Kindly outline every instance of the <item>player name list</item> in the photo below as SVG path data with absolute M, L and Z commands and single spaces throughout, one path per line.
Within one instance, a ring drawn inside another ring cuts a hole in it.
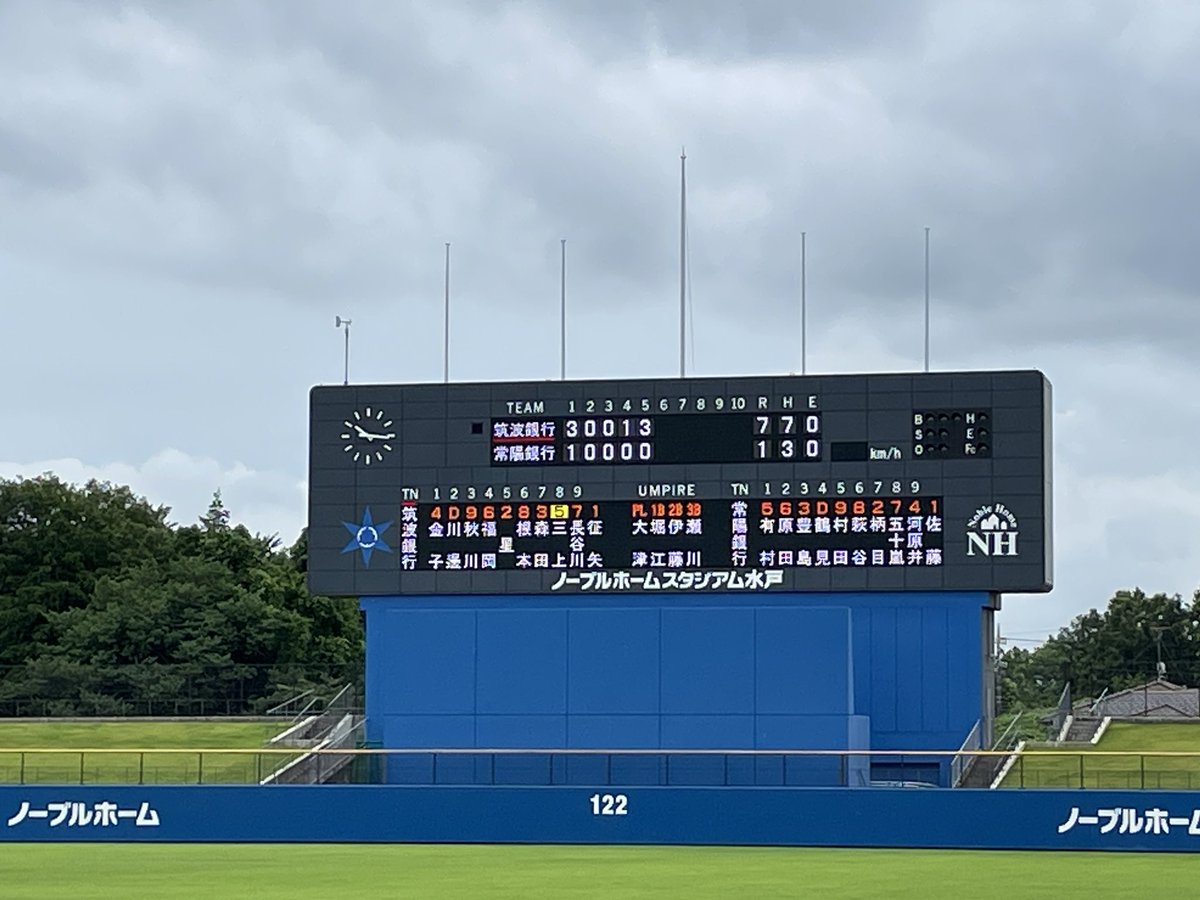
M 519 503 L 427 503 L 407 500 L 399 508 L 397 538 L 388 533 L 392 521 L 375 526 L 384 550 L 390 540 L 398 540 L 399 567 L 407 571 L 481 570 L 735 569 L 755 567 L 788 568 L 839 567 L 872 568 L 935 567 L 943 564 L 942 498 L 931 495 L 852 499 L 696 499 Z

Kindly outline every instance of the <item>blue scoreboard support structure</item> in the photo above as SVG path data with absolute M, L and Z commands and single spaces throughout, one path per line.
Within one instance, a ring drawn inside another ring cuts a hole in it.
M 781 594 L 746 603 L 742 596 L 718 595 L 653 602 L 628 597 L 565 601 L 538 596 L 369 598 L 361 602 L 366 615 L 368 740 L 374 745 L 395 749 L 466 748 L 517 749 L 945 750 L 957 748 L 978 720 L 987 728 L 993 703 L 993 595 L 959 593 Z M 948 759 L 912 753 L 900 760 L 885 756 L 868 765 L 866 757 L 808 759 L 801 768 L 792 760 L 786 777 L 775 760 L 737 760 L 743 771 L 714 770 L 715 759 L 676 759 L 668 783 L 659 758 L 616 758 L 628 771 L 623 783 L 855 785 L 875 780 L 949 783 Z M 390 762 L 389 781 L 428 783 L 439 768 L 443 782 L 496 781 L 495 772 L 470 774 L 471 757 L 422 757 L 409 764 Z M 522 758 L 500 783 L 553 783 L 554 777 L 539 761 Z
M 950 762 L 930 751 L 955 751 L 978 725 L 980 743 L 990 742 L 994 701 L 994 616 L 1004 592 L 1048 592 L 1052 581 L 1051 388 L 1040 371 L 476 384 L 352 385 L 313 388 L 311 396 L 308 587 L 317 594 L 358 597 L 367 625 L 366 704 L 369 743 L 388 749 L 386 781 L 399 784 L 844 786 L 903 781 L 950 784 Z

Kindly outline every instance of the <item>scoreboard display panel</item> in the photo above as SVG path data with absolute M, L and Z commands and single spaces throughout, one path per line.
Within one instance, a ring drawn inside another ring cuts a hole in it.
M 917 590 L 1039 592 L 1051 589 L 1051 388 L 1037 370 L 958 373 L 323 386 L 310 391 L 309 589 L 323 595 L 483 594 Z

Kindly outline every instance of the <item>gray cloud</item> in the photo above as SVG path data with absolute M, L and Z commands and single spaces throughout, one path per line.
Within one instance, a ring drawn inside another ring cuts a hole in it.
M 549 2 L 515 5 L 520 9 L 533 9 L 553 19 L 558 26 L 584 41 L 600 58 L 640 56 L 653 47 L 709 63 L 741 58 L 764 59 L 790 59 L 802 56 L 812 59 L 886 53 L 918 38 L 926 20 L 928 3 L 895 4 L 884 0 L 857 0 L 834 4 L 811 0 L 759 0 L 734 5 L 716 0 L 655 0 L 640 4 L 614 4 L 597 0 L 566 5 Z
M 333 313 L 354 315 L 354 377 L 416 381 L 440 376 L 442 242 L 454 242 L 454 377 L 539 378 L 557 374 L 558 239 L 567 238 L 573 375 L 670 375 L 674 370 L 679 146 L 687 144 L 696 371 L 714 374 L 798 370 L 799 232 L 809 235 L 809 368 L 830 372 L 919 367 L 923 227 L 932 227 L 935 367 L 1042 366 L 1056 383 L 1061 586 L 1052 597 L 1009 605 L 1039 627 L 1138 575 L 1187 589 L 1200 577 L 1200 556 L 1171 537 L 1195 525 L 1187 511 L 1157 500 L 1141 513 L 1141 492 L 1188 497 L 1200 409 L 1189 389 L 1200 328 L 1198 231 L 1200 131 L 1191 112 L 1200 102 L 1200 11 L 1184 0 L 1151 4 L 712 2 L 330 3 L 143 4 L 112 1 L 0 5 L 0 263 L 12 297 L 0 377 L 37 388 L 11 393 L 0 406 L 0 458 L 16 466 L 69 457 L 92 469 L 133 466 L 173 447 L 220 473 L 244 462 L 268 483 L 290 485 L 304 474 L 304 393 L 312 382 L 341 378 L 340 337 L 331 329 Z M 276 531 L 288 490 L 263 495 Z M 1096 503 L 1093 484 L 1113 494 L 1113 506 Z M 204 495 L 193 477 L 185 495 Z
M 673 276 L 675 147 L 693 145 L 693 273 L 716 312 L 751 292 L 767 311 L 795 301 L 797 231 L 811 232 L 814 278 L 836 308 L 886 317 L 919 287 L 921 227 L 934 226 L 937 290 L 960 310 L 984 317 L 990 333 L 1026 342 L 1024 323 L 1035 310 L 1046 322 L 1034 338 L 1058 344 L 1079 327 L 1095 339 L 1130 330 L 1113 327 L 1133 294 L 1192 325 L 1185 292 L 1198 273 L 1187 243 L 1198 187 L 1189 162 L 1197 141 L 1180 109 L 1198 98 L 1194 79 L 1162 83 L 1153 41 L 1130 45 L 1131 17 L 1046 13 L 1020 4 L 969 15 L 952 4 L 925 6 L 805 4 L 714 5 L 705 15 L 666 3 L 645 5 L 361 6 L 376 28 L 323 4 L 239 5 L 232 14 L 203 7 L 111 7 L 84 57 L 125 103 L 97 104 L 71 123 L 74 153 L 94 159 L 93 193 L 126 209 L 124 230 L 94 222 L 86 244 L 111 236 L 104 251 L 199 282 L 269 288 L 297 298 L 327 295 L 336 288 L 379 295 L 378 286 L 432 282 L 441 240 L 456 240 L 487 283 L 519 284 L 533 266 L 551 268 L 547 247 L 567 235 L 575 268 L 608 304 L 668 289 Z M 1086 315 L 1060 298 L 1067 292 L 1087 295 Z M 127 123 L 120 112 L 136 102 L 144 114 Z M 605 37 L 627 52 L 612 58 Z

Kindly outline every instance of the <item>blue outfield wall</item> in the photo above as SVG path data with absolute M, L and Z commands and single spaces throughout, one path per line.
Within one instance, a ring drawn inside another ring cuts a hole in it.
M 225 842 L 500 843 L 834 846 L 858 847 L 1182 851 L 1200 851 L 1200 794 L 1184 792 L 930 789 L 618 788 L 478 788 L 375 786 L 50 787 L 0 787 L 0 840 L 11 841 Z
M 775 749 L 956 749 L 984 712 L 984 647 L 990 645 L 991 597 L 984 593 L 830 593 L 649 598 L 622 595 L 417 597 L 366 598 L 368 741 L 385 748 Z M 930 764 L 945 783 L 945 768 Z

